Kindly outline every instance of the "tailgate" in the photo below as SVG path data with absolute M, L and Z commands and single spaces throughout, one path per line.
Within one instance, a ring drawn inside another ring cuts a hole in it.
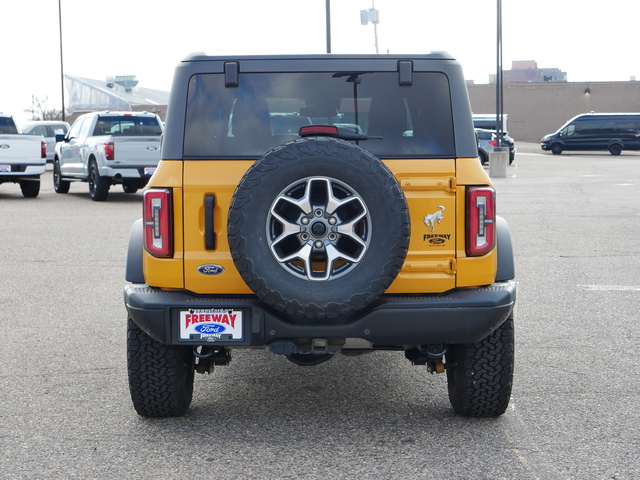
M 456 191 L 454 159 L 413 160 L 389 160 L 384 162 L 396 176 L 406 196 L 411 218 L 411 235 L 408 255 L 400 273 L 387 293 L 420 293 L 443 292 L 456 287 L 455 267 L 456 241 Z M 227 238 L 227 219 L 229 206 L 237 185 L 253 161 L 200 161 L 184 161 L 184 196 L 183 201 L 184 229 L 184 276 L 186 289 L 201 294 L 251 293 L 237 271 L 230 253 Z M 207 215 L 213 215 L 213 248 L 206 248 Z M 203 266 L 211 266 L 211 272 L 224 270 L 224 275 L 202 273 Z
M 115 146 L 115 165 L 140 166 L 157 166 L 160 159 L 160 136 L 141 137 L 137 136 L 135 137 L 113 137 Z
M 40 135 L 0 135 L 0 164 L 5 165 L 9 164 L 14 165 L 18 164 L 23 165 L 41 165 L 46 163 L 46 158 L 41 158 L 41 145 L 45 138 Z

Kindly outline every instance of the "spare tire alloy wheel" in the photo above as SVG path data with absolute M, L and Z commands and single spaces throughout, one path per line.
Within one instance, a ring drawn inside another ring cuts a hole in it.
M 276 199 L 271 206 L 267 219 L 267 236 L 273 256 L 284 269 L 294 275 L 310 281 L 330 281 L 347 273 L 358 265 L 367 250 L 371 236 L 371 222 L 369 212 L 361 197 L 348 185 L 338 180 L 325 177 L 310 177 L 289 185 Z
M 359 146 L 335 138 L 313 137 L 287 143 L 269 152 L 250 168 L 238 185 L 230 206 L 228 222 L 229 243 L 235 264 L 246 283 L 262 301 L 279 311 L 300 319 L 329 319 L 343 317 L 366 307 L 386 291 L 402 267 L 408 246 L 410 225 L 406 200 L 396 179 L 383 163 Z

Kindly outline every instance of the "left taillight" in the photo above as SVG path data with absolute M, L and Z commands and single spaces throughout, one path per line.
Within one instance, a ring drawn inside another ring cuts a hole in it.
M 114 142 L 105 142 L 104 145 L 105 159 L 108 160 L 114 160 L 115 158 L 115 149 Z
M 467 204 L 466 247 L 467 255 L 472 256 L 477 256 L 486 254 L 494 248 L 496 236 L 495 209 L 495 190 L 490 187 L 472 187 L 467 189 Z
M 47 156 L 46 142 L 44 141 L 42 141 L 41 144 L 41 158 L 46 158 Z
M 171 189 L 149 189 L 144 191 L 143 198 L 144 242 L 145 249 L 152 255 L 158 257 L 169 257 L 173 255 L 172 229 L 172 214 L 171 216 L 172 194 Z

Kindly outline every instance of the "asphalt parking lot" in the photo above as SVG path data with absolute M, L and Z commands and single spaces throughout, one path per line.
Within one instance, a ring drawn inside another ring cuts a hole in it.
M 515 479 L 530 480 L 603 479 L 630 480 L 640 478 L 639 334 L 640 284 L 640 152 L 550 155 L 532 144 L 522 144 L 506 178 L 495 179 L 499 214 L 508 220 L 513 238 L 518 286 L 515 383 L 509 411 L 499 419 L 465 419 L 451 413 L 444 377 L 410 365 L 399 352 L 377 353 L 353 358 L 341 357 L 315 367 L 302 368 L 266 351 L 240 351 L 228 367 L 218 367 L 211 376 L 197 375 L 192 409 L 183 418 L 150 420 L 138 416 L 130 403 L 126 376 L 126 316 L 122 301 L 125 256 L 130 226 L 141 214 L 141 194 L 126 194 L 114 186 L 106 203 L 91 202 L 86 184 L 73 184 L 67 196 L 54 193 L 49 165 L 38 199 L 24 199 L 17 184 L 0 186 L 0 479 L 210 478 L 225 479 Z

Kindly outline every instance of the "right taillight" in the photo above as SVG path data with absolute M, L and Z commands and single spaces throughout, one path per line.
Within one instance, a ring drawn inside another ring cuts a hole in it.
M 495 190 L 490 187 L 472 187 L 467 189 L 467 204 L 466 247 L 467 255 L 472 256 L 484 255 L 494 248 L 496 235 L 495 234 L 496 225 L 495 222 Z
M 159 257 L 170 257 L 173 253 L 171 215 L 171 211 L 172 197 L 170 189 L 149 189 L 144 191 L 143 198 L 144 242 L 145 249 L 152 255 Z

